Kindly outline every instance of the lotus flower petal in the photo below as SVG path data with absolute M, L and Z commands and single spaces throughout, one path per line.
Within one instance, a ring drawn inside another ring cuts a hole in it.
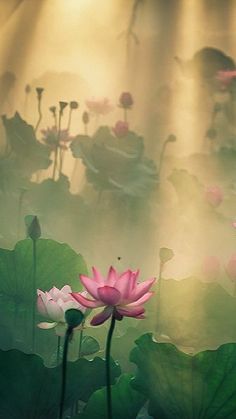
M 104 305 L 101 301 L 92 300 L 85 298 L 82 294 L 78 293 L 71 293 L 72 297 L 76 299 L 75 300 L 83 306 L 87 308 L 95 308 L 100 307 Z
M 95 280 L 88 277 L 84 275 L 81 275 L 80 278 L 81 281 L 84 286 L 92 297 L 96 299 L 99 299 L 98 293 L 97 288 L 98 290 L 99 285 Z
M 147 292 L 147 293 L 142 296 L 142 297 L 135 301 L 126 305 L 126 307 L 135 307 L 140 306 L 146 302 L 154 293 L 155 292 Z
M 111 306 L 115 306 L 119 302 L 121 298 L 121 294 L 116 288 L 109 286 L 106 286 L 98 288 L 98 293 L 100 300 L 105 304 L 103 305 Z
M 49 322 L 42 322 L 37 325 L 37 326 L 42 329 L 51 329 L 56 327 L 58 323 L 56 322 L 51 323 Z
M 93 267 L 92 268 L 93 273 L 94 277 L 94 280 L 99 284 L 101 285 L 99 286 L 104 285 L 104 279 L 103 277 L 97 268 Z
M 145 294 L 147 293 L 155 281 L 155 278 L 154 278 L 147 280 L 137 285 L 133 294 L 131 298 L 131 302 L 137 301 L 139 299 Z
M 90 323 L 91 325 L 95 326 L 103 324 L 112 314 L 113 310 L 113 307 L 106 307 L 103 311 L 98 314 L 94 316 Z
M 123 307 L 119 306 L 115 308 L 120 315 L 129 317 L 140 318 L 140 317 L 145 311 L 145 310 L 142 306 L 132 307 L 125 306 Z
M 129 270 L 125 272 L 116 280 L 116 281 L 115 285 L 116 289 L 120 292 L 122 296 L 122 300 L 128 300 L 130 295 L 131 294 L 134 287 L 136 280 L 136 276 L 131 272 L 133 271 Z
M 37 308 L 40 314 L 41 314 L 45 316 L 47 315 L 47 311 L 41 295 L 38 295 L 37 302 Z
M 117 278 L 117 273 L 115 269 L 111 266 L 108 273 L 106 284 L 111 287 L 113 287 L 115 285 Z
M 49 317 L 53 320 L 57 322 L 63 321 L 64 317 L 64 313 L 61 307 L 55 301 L 51 300 L 49 300 L 47 306 L 47 310 Z

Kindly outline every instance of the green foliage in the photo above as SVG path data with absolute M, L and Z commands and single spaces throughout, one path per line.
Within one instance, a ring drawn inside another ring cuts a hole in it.
M 137 197 L 142 197 L 151 191 L 157 183 L 158 179 L 156 167 L 154 162 L 144 157 L 144 150 L 143 139 L 131 131 L 123 138 L 117 138 L 112 135 L 108 127 L 100 127 L 92 138 L 82 135 L 77 136 L 71 145 L 72 154 L 76 158 L 81 158 L 86 167 L 86 175 L 89 182 L 93 184 L 94 188 L 98 190 L 111 190 L 128 196 Z
M 43 419 L 57 419 L 61 380 L 61 367 L 46 368 L 41 358 L 35 355 L 27 355 L 19 351 L 13 350 L 5 352 L 0 351 L 0 418 L 24 419 L 28 418 Z M 105 361 L 100 358 L 96 358 L 91 361 L 81 359 L 73 363 L 68 363 L 67 390 L 65 403 L 66 407 L 71 406 L 77 400 L 87 401 L 92 393 L 105 385 Z M 112 361 L 111 367 L 112 383 L 120 374 L 120 367 Z
M 90 355 L 95 353 L 99 351 L 100 350 L 100 346 L 97 340 L 91 336 L 85 335 L 82 340 L 81 354 L 81 357 Z
M 174 257 L 174 253 L 172 249 L 166 248 L 160 248 L 159 255 L 160 260 L 163 264 L 167 262 L 173 258 Z
M 54 286 L 60 288 L 66 284 L 71 285 L 72 289 L 76 291 L 80 290 L 81 286 L 79 280 L 79 274 L 82 273 L 86 274 L 87 270 L 83 257 L 72 250 L 68 245 L 59 243 L 52 240 L 39 239 L 36 246 L 37 250 L 37 261 L 36 284 L 37 288 L 44 290 L 48 290 Z M 0 249 L 0 291 L 3 295 L 20 302 L 30 303 L 32 298 L 32 287 L 33 251 L 32 242 L 29 238 L 18 242 L 13 250 Z
M 9 148 L 14 155 L 16 161 L 16 165 L 19 166 L 23 173 L 28 174 L 28 175 L 38 170 L 42 169 L 46 169 L 51 163 L 49 158 L 50 150 L 45 146 L 38 141 L 37 140 L 32 126 L 28 124 L 21 118 L 20 114 L 16 112 L 16 113 L 12 118 L 8 118 L 5 116 L 2 117 L 4 127 Z
M 198 417 L 204 419 L 221 419 L 226 418 L 233 419 L 236 415 L 236 365 L 235 361 L 236 353 L 236 344 L 227 344 L 223 345 L 214 351 L 205 351 L 192 356 L 179 351 L 175 346 L 170 344 L 158 343 L 152 340 L 152 334 L 145 334 L 136 341 L 137 346 L 131 353 L 131 361 L 137 365 L 138 369 L 136 377 L 133 383 L 133 387 L 144 394 L 150 400 L 149 413 L 155 419 L 192 419 Z
M 128 374 L 121 375 L 121 376 L 116 384 L 112 386 L 112 395 L 113 419 L 119 419 L 123 418 L 128 419 L 135 419 L 139 411 L 145 402 L 145 396 L 144 396 L 133 389 L 130 384 L 132 379 L 132 375 Z M 80 419 L 107 419 L 106 402 L 106 389 L 104 388 L 97 391 L 93 394 L 89 400 L 84 412 L 77 417 Z

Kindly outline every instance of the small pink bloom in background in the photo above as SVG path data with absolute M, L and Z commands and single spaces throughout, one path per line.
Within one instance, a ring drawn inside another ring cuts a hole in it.
M 219 276 L 220 272 L 220 263 L 219 259 L 215 256 L 207 256 L 204 260 L 203 262 L 202 269 L 205 279 L 209 281 L 214 281 Z
M 233 221 L 232 223 L 232 227 L 236 228 L 236 221 Z
M 119 138 L 123 137 L 127 135 L 129 131 L 129 126 L 127 122 L 123 121 L 117 121 L 115 125 L 116 126 L 112 128 L 112 130 L 117 137 Z
M 147 280 L 141 283 L 137 283 L 139 271 L 134 271 L 128 270 L 120 275 L 117 272 L 113 267 L 110 267 L 107 277 L 103 277 L 97 269 L 93 267 L 93 278 L 82 275 L 80 277 L 82 283 L 93 299 L 89 299 L 85 297 L 80 293 L 72 293 L 72 295 L 76 301 L 88 308 L 94 308 L 105 307 L 103 311 L 93 317 L 91 324 L 95 326 L 103 323 L 113 315 L 117 320 L 121 320 L 125 316 L 140 319 L 144 318 L 144 313 L 145 311 L 143 305 L 154 293 L 149 291 L 155 280 L 155 278 Z
M 224 70 L 217 72 L 216 79 L 221 82 L 224 86 L 228 86 L 232 81 L 234 79 L 236 79 L 236 70 L 228 70 L 222 71 Z
M 92 99 L 85 101 L 86 105 L 90 112 L 96 115 L 105 115 L 112 111 L 114 107 L 110 102 L 108 98 L 103 98 L 101 99 Z
M 228 263 L 226 267 L 226 271 L 229 277 L 232 281 L 236 281 L 236 253 L 234 253 L 229 260 Z
M 43 135 L 42 141 L 47 145 L 54 151 L 58 144 L 58 133 L 57 129 L 54 125 L 53 127 L 41 130 L 41 132 Z M 67 144 L 73 141 L 75 137 L 70 136 L 68 130 L 64 129 L 60 131 L 59 143 L 59 147 L 63 149 L 67 149 L 68 148 Z
M 38 297 L 37 300 L 37 307 L 40 314 L 47 318 L 51 320 L 51 322 L 42 322 L 38 324 L 38 327 L 42 329 L 50 329 L 58 327 L 64 329 L 66 324 L 65 318 L 65 314 L 66 310 L 73 308 L 85 312 L 86 308 L 73 299 L 71 295 L 72 291 L 70 285 L 66 285 L 60 290 L 54 286 L 50 291 L 44 292 L 38 289 L 37 292 Z
M 119 100 L 120 106 L 126 109 L 127 109 L 131 108 L 134 102 L 133 103 L 133 98 L 131 94 L 132 93 L 127 92 L 123 92 L 120 97 Z
M 214 207 L 218 207 L 221 203 L 223 200 L 223 192 L 221 188 L 217 186 L 211 186 L 206 189 L 206 194 L 205 192 L 206 199 L 209 204 Z

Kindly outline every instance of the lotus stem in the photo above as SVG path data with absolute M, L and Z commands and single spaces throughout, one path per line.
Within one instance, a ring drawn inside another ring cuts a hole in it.
M 61 110 L 59 114 L 58 129 L 57 142 L 55 152 L 54 166 L 53 171 L 53 180 L 56 180 L 56 173 L 58 162 L 58 155 L 59 143 L 60 139 L 61 127 L 62 111 Z M 59 169 L 59 174 L 60 172 L 60 167 Z M 61 166 L 61 163 L 60 164 Z
M 80 332 L 79 343 L 78 358 L 81 358 L 82 349 L 83 337 L 83 331 L 84 321 L 82 324 L 82 328 Z
M 17 222 L 17 241 L 19 240 L 20 236 L 21 225 L 22 211 L 22 207 L 24 195 L 26 191 L 25 189 L 21 189 L 20 191 L 18 203 L 18 207 Z
M 67 128 L 69 134 L 69 132 L 71 125 L 71 121 L 73 108 L 72 110 L 71 106 L 69 110 L 68 123 Z
M 73 328 L 69 326 L 66 331 L 64 344 L 63 351 L 62 370 L 62 380 L 61 391 L 60 402 L 59 415 L 59 419 L 63 419 L 64 406 L 66 387 L 66 382 L 67 364 L 68 348 L 70 339 L 73 332 Z
M 37 263 L 37 239 L 33 239 L 32 241 L 33 247 L 33 272 L 32 291 L 32 305 L 33 303 L 32 310 L 32 352 L 36 351 L 35 350 L 35 310 L 36 290 L 36 283 Z
M 113 314 L 111 321 L 110 326 L 107 337 L 106 348 L 105 356 L 106 368 L 106 383 L 107 403 L 107 417 L 108 419 L 112 419 L 113 418 L 112 411 L 112 404 L 111 383 L 110 364 L 110 360 L 111 346 L 112 338 L 115 326 L 115 322 L 116 320 L 114 315 Z
M 161 297 L 162 279 L 162 275 L 164 264 L 161 260 L 160 263 L 159 271 L 158 282 L 158 299 L 157 316 L 159 326 L 158 328 L 159 333 L 161 333 Z
M 57 343 L 57 365 L 59 365 L 60 361 L 60 348 L 61 338 L 62 337 L 58 336 Z
M 124 122 L 128 123 L 127 122 L 128 118 L 127 117 L 127 110 L 128 109 L 124 108 Z
M 37 131 L 39 126 L 42 119 L 42 115 L 41 104 L 41 97 L 38 97 L 38 109 L 39 117 L 37 123 L 35 127 L 35 134 Z

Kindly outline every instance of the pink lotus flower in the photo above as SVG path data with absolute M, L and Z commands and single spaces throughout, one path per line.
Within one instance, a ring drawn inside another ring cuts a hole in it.
M 117 137 L 119 138 L 123 137 L 127 135 L 129 131 L 129 126 L 127 122 L 123 121 L 117 121 L 115 125 L 116 126 L 112 128 L 112 130 Z
M 220 187 L 216 186 L 211 186 L 206 189 L 206 194 L 205 192 L 206 199 L 209 204 L 214 207 L 218 207 L 222 201 L 223 199 L 223 193 Z
M 212 281 L 216 279 L 219 275 L 220 271 L 220 263 L 219 259 L 215 256 L 208 256 L 204 259 L 202 267 L 203 273 L 205 277 L 208 281 Z
M 37 306 L 39 313 L 48 318 L 53 322 L 42 322 L 38 324 L 38 327 L 42 329 L 49 329 L 56 328 L 57 334 L 61 334 L 61 328 L 64 332 L 66 325 L 65 316 L 65 312 L 69 309 L 73 308 L 85 312 L 86 308 L 73 299 L 71 295 L 72 291 L 70 285 L 66 285 L 60 290 L 54 286 L 49 292 L 44 292 L 39 289 L 37 291 L 38 298 L 37 299 Z
M 58 133 L 57 129 L 54 125 L 53 127 L 41 130 L 43 137 L 42 139 L 45 144 L 49 146 L 52 150 L 55 150 L 57 146 L 58 142 Z M 67 144 L 73 141 L 75 137 L 70 136 L 68 130 L 64 129 L 60 131 L 59 146 L 60 148 L 64 149 L 68 149 L 68 148 Z
M 130 92 L 123 92 L 120 97 L 119 100 L 120 106 L 126 109 L 128 109 L 132 107 L 133 103 L 133 98 Z
M 154 293 L 149 291 L 155 280 L 156 279 L 150 279 L 138 284 L 137 279 L 140 271 L 134 271 L 128 270 L 120 275 L 117 272 L 113 267 L 110 267 L 107 277 L 105 279 L 96 268 L 93 268 L 93 278 L 82 275 L 80 277 L 82 283 L 93 299 L 89 299 L 80 293 L 71 293 L 75 300 L 87 308 L 94 308 L 105 307 L 103 311 L 93 317 L 91 324 L 95 326 L 103 323 L 113 315 L 117 320 L 121 320 L 125 316 L 140 319 L 144 318 L 144 309 L 143 305 L 152 295 Z
M 91 113 L 98 115 L 105 115 L 112 111 L 114 107 L 111 104 L 108 98 L 103 98 L 101 99 L 91 99 L 86 101 L 86 105 Z
M 227 266 L 226 267 L 226 271 L 230 279 L 235 282 L 236 280 L 236 254 L 233 254 L 228 262 Z
M 228 86 L 232 81 L 234 79 L 236 79 L 236 70 L 228 70 L 222 71 L 224 70 L 217 72 L 216 79 L 221 82 L 224 86 Z

